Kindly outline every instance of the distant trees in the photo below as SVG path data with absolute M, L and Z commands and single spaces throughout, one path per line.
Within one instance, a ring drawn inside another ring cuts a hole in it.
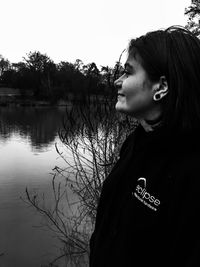
M 95 63 L 84 64 L 79 58 L 73 63 L 62 61 L 57 64 L 54 63 L 52 59 L 45 54 L 43 54 L 38 51 L 30 52 L 25 56 L 21 62 L 15 63 L 11 63 L 0 55 L 0 83 L 5 87 L 11 87 L 20 89 L 21 93 L 25 98 L 30 90 L 33 95 L 34 99 L 41 99 L 56 101 L 60 99 L 67 99 L 69 94 L 70 93 L 78 98 L 84 98 L 92 94 L 113 96 L 113 83 L 120 64 L 117 62 L 114 68 L 103 66 L 99 69 Z
M 56 66 L 52 60 L 45 54 L 41 54 L 41 53 L 37 51 L 38 52 L 30 52 L 27 56 L 27 58 L 24 58 L 27 74 L 29 74 L 29 78 L 31 79 L 31 84 L 30 86 L 34 93 L 35 98 L 39 98 L 43 97 L 47 98 L 49 97 L 51 98 L 53 94 L 52 95 L 54 77 L 56 72 Z
M 10 65 L 10 62 L 6 59 L 2 57 L 4 56 L 0 55 L 0 78 L 4 73 L 4 72 L 8 70 Z
M 198 0 L 192 0 L 191 3 L 191 5 L 187 8 L 185 8 L 185 12 L 184 14 L 188 16 L 188 21 L 186 27 L 187 28 L 191 31 L 198 37 L 200 37 L 200 1 Z

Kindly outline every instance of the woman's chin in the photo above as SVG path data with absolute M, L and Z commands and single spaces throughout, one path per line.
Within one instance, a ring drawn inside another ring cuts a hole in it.
M 115 106 L 116 111 L 127 114 L 127 110 L 119 103 L 117 102 Z
M 118 103 L 116 103 L 115 108 L 115 110 L 126 115 L 127 115 L 131 116 L 136 117 L 136 115 L 134 111 L 132 110 L 128 110 L 130 109 L 126 108 Z

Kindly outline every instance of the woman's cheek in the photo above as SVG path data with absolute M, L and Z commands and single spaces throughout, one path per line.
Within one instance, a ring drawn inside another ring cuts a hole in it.
M 125 90 L 129 90 L 134 86 L 133 79 L 130 75 L 128 78 L 127 76 L 126 80 L 125 78 L 122 85 L 122 89 Z
M 130 108 L 128 109 L 130 109 L 134 108 L 137 103 L 136 99 L 132 96 L 128 96 L 126 99 L 127 106 Z
M 133 101 L 138 97 L 140 93 L 137 87 L 133 86 L 132 87 L 129 83 L 129 86 L 127 88 L 124 93 L 125 93 L 126 97 L 128 102 L 132 102 Z

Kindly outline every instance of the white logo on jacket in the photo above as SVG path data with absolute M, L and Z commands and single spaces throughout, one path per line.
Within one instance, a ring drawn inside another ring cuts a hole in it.
M 158 199 L 153 195 L 151 195 L 148 191 L 147 193 L 146 184 L 146 178 L 142 177 L 141 177 L 137 179 L 138 183 L 136 186 L 135 191 L 136 192 L 132 192 L 132 196 L 133 195 L 140 201 L 145 205 L 155 211 L 157 211 L 157 208 L 160 204 L 160 200 Z

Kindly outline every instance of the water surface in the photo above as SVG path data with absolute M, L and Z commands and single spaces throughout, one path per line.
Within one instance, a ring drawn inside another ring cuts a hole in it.
M 20 196 L 25 197 L 25 188 L 28 187 L 30 191 L 44 192 L 47 200 L 47 204 L 51 206 L 52 198 L 51 182 L 52 176 L 52 170 L 55 165 L 62 166 L 64 163 L 57 153 L 55 147 L 55 143 L 62 145 L 58 136 L 58 131 L 62 125 L 62 120 L 65 115 L 65 107 L 56 108 L 38 107 L 33 108 L 29 107 L 1 107 L 0 110 L 0 254 L 4 253 L 0 258 L 0 267 L 36 267 L 46 263 L 55 257 L 58 253 L 59 244 L 53 236 L 49 232 L 34 226 L 40 226 L 42 219 L 40 215 L 32 208 L 27 206 L 20 198 Z

